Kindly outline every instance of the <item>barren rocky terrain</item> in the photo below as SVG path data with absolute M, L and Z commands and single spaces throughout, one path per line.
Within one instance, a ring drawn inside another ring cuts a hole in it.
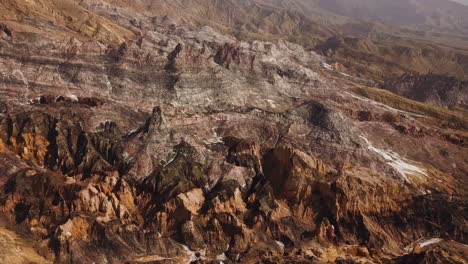
M 415 48 L 430 44 L 432 52 L 422 50 L 414 64 L 391 63 L 410 55 L 412 48 L 398 53 L 383 53 L 389 46 L 374 47 L 373 40 L 344 36 L 349 17 L 334 13 L 335 24 L 328 24 L 326 19 L 309 17 L 296 10 L 316 10 L 299 1 L 152 1 L 70 0 L 0 0 L 0 262 L 11 263 L 467 263 L 468 124 L 465 77 L 468 66 L 463 48 L 430 43 L 432 38 L 415 41 L 407 36 L 390 48 L 410 41 Z M 381 37 L 396 25 L 375 24 Z M 458 70 L 449 75 L 445 64 Z M 420 75 L 438 67 L 438 72 Z M 239 13 L 246 24 L 238 24 Z

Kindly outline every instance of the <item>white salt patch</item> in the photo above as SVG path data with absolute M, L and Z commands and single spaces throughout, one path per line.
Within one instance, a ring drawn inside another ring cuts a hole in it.
M 341 72 L 338 73 L 340 74 L 347 77 L 353 77 L 345 73 Z
M 25 76 L 21 70 L 17 69 L 13 71 L 12 74 L 15 75 L 19 75 L 22 80 L 24 85 L 26 85 L 29 89 L 29 84 L 27 78 L 25 78 Z
M 267 102 L 269 103 L 270 107 L 275 108 L 277 107 L 275 101 L 274 101 L 270 99 L 266 99 Z
M 189 258 L 189 263 L 193 261 L 196 261 L 197 259 L 195 252 L 191 251 L 186 245 L 183 245 L 181 244 L 182 247 L 188 256 Z
M 349 77 L 353 77 L 345 73 L 337 71 L 332 67 L 334 66 L 331 66 L 331 65 L 324 62 L 322 62 L 322 66 L 326 69 L 331 71 L 335 71 L 344 76 Z
M 176 154 L 169 160 L 168 160 L 164 166 L 167 166 L 173 162 L 174 162 L 178 155 Z
M 322 66 L 326 69 L 333 71 L 334 70 L 332 66 L 331 65 L 324 62 L 322 62 Z
M 353 98 L 364 101 L 376 106 L 383 107 L 394 112 L 405 114 L 412 116 L 416 116 L 423 117 L 423 115 L 421 115 L 405 111 L 397 109 L 394 108 L 379 102 L 377 102 L 368 98 L 357 95 L 351 92 L 345 92 L 345 93 Z
M 216 256 L 216 260 L 222 261 L 220 262 L 223 263 L 221 262 L 227 260 L 227 258 L 225 254 L 226 253 L 222 253 L 222 254 Z
M 430 239 L 429 239 L 419 244 L 420 247 L 422 248 L 432 244 L 438 243 L 439 242 L 443 240 L 440 238 L 432 238 Z
M 73 94 L 70 94 L 68 97 L 72 99 L 74 102 L 78 102 L 79 100 L 77 96 Z
M 284 249 L 285 245 L 280 241 L 275 241 L 278 246 L 282 249 Z
M 108 95 L 111 95 L 113 91 L 113 88 L 108 76 L 109 75 L 105 75 L 104 73 L 104 79 L 106 86 L 108 90 Z
M 132 134 L 137 132 L 138 130 L 139 129 L 134 129 L 130 131 L 129 130 L 128 134 Z
M 216 129 L 218 127 L 213 127 L 211 130 L 211 131 L 213 135 L 213 137 L 209 139 L 205 140 L 205 143 L 210 144 L 223 143 L 222 137 L 221 137 L 217 134 Z
M 360 136 L 366 142 L 368 149 L 369 149 L 376 153 L 384 159 L 385 159 L 388 164 L 400 174 L 401 178 L 405 181 L 409 183 L 408 175 L 422 175 L 427 176 L 426 170 L 419 167 L 415 165 L 403 161 L 401 157 L 396 153 L 389 150 L 383 150 L 375 147 L 371 144 L 367 138 Z
M 206 249 L 203 249 L 199 251 L 200 255 L 200 259 L 204 260 L 206 256 Z

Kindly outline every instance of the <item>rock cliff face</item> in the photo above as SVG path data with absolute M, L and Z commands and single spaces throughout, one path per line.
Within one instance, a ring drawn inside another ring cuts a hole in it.
M 439 106 L 456 108 L 456 107 L 468 109 L 468 81 L 457 80 L 456 78 L 432 74 L 427 75 L 418 76 L 408 75 L 404 75 L 398 78 L 390 79 L 384 83 L 383 88 L 411 99 L 434 104 Z
M 333 70 L 321 55 L 289 42 L 242 41 L 208 27 L 194 28 L 176 24 L 164 17 L 138 16 L 138 24 L 126 8 L 101 5 L 88 9 L 91 25 L 99 25 L 92 35 L 69 24 L 75 14 L 59 12 L 61 1 L 43 1 L 55 5 L 58 13 L 52 24 L 36 13 L 19 20 L 11 18 L 0 29 L 0 117 L 0 238 L 0 260 L 15 262 L 98 263 L 400 263 L 463 262 L 467 257 L 467 134 L 468 120 L 457 112 L 436 108 L 398 97 L 373 97 L 356 91 L 368 88 L 368 81 Z M 21 253 L 13 257 L 9 239 L 17 241 Z M 14 15 L 17 8 L 6 4 Z

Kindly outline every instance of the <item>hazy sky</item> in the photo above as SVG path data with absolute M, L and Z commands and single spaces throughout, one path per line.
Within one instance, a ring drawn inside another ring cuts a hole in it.
M 468 0 L 454 0 L 452 1 L 458 2 L 463 4 L 468 5 Z

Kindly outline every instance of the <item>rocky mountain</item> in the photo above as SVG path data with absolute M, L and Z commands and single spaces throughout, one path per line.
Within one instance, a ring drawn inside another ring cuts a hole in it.
M 399 26 L 413 28 L 426 31 L 449 31 L 456 34 L 466 34 L 468 27 L 468 18 L 465 16 L 468 11 L 468 6 L 463 5 L 450 0 L 397 0 L 393 1 L 375 0 L 320 0 L 319 6 L 332 12 L 358 19 L 375 21 L 375 20 Z
M 370 22 L 358 22 L 352 28 L 348 18 L 337 14 L 314 16 L 309 11 L 320 14 L 319 9 L 300 1 L 182 1 L 54 0 L 0 1 L 0 263 L 464 263 L 468 257 L 467 243 L 468 123 L 461 81 L 445 76 L 405 76 L 385 82 L 387 90 L 374 88 L 383 78 L 382 74 L 405 72 L 395 60 L 406 57 L 406 51 L 384 58 L 381 52 L 386 47 L 374 44 L 375 39 L 343 35 L 347 26 L 358 31 Z M 443 64 L 442 50 L 454 56 L 445 60 L 462 74 L 465 65 L 461 49 L 401 37 L 403 42 L 422 48 L 421 58 Z M 375 24 L 375 28 L 384 28 L 372 36 L 392 36 L 393 26 Z M 407 72 L 421 72 L 433 66 L 416 67 L 414 61 Z M 438 95 L 411 94 L 426 87 Z M 370 70 L 361 72 L 356 65 L 371 65 Z M 430 56 L 421 45 L 432 45 Z M 459 108 L 444 107 L 456 102 Z
M 411 99 L 434 104 L 438 106 L 467 109 L 468 107 L 468 81 L 461 81 L 456 79 L 456 78 L 432 74 L 418 76 L 404 75 L 394 79 L 390 79 L 385 82 L 383 88 Z
M 140 27 L 139 21 L 158 16 L 166 17 L 173 22 L 199 27 L 208 26 L 224 34 L 232 35 L 239 39 L 247 41 L 257 40 L 274 41 L 279 38 L 300 44 L 309 50 L 321 51 L 316 47 L 326 46 L 330 40 L 337 37 L 345 39 L 350 38 L 352 42 L 346 41 L 337 51 L 331 47 L 330 60 L 341 64 L 341 70 L 353 75 L 363 75 L 382 83 L 390 74 L 396 77 L 408 72 L 419 74 L 433 73 L 452 76 L 461 79 L 468 79 L 468 47 L 466 15 L 468 7 L 445 0 L 419 1 L 365 1 L 361 0 L 347 1 L 273 0 L 199 0 L 179 1 L 147 0 L 133 1 L 130 6 L 127 1 L 94 0 L 81 2 L 82 5 L 99 13 L 112 12 L 113 19 L 133 19 L 133 26 Z M 148 24 L 141 23 L 142 31 L 147 30 Z M 402 20 L 398 15 L 415 19 Z M 109 11 L 109 4 L 112 8 L 121 11 Z M 122 12 L 132 15 L 124 18 Z M 361 7 L 364 2 L 366 8 Z

